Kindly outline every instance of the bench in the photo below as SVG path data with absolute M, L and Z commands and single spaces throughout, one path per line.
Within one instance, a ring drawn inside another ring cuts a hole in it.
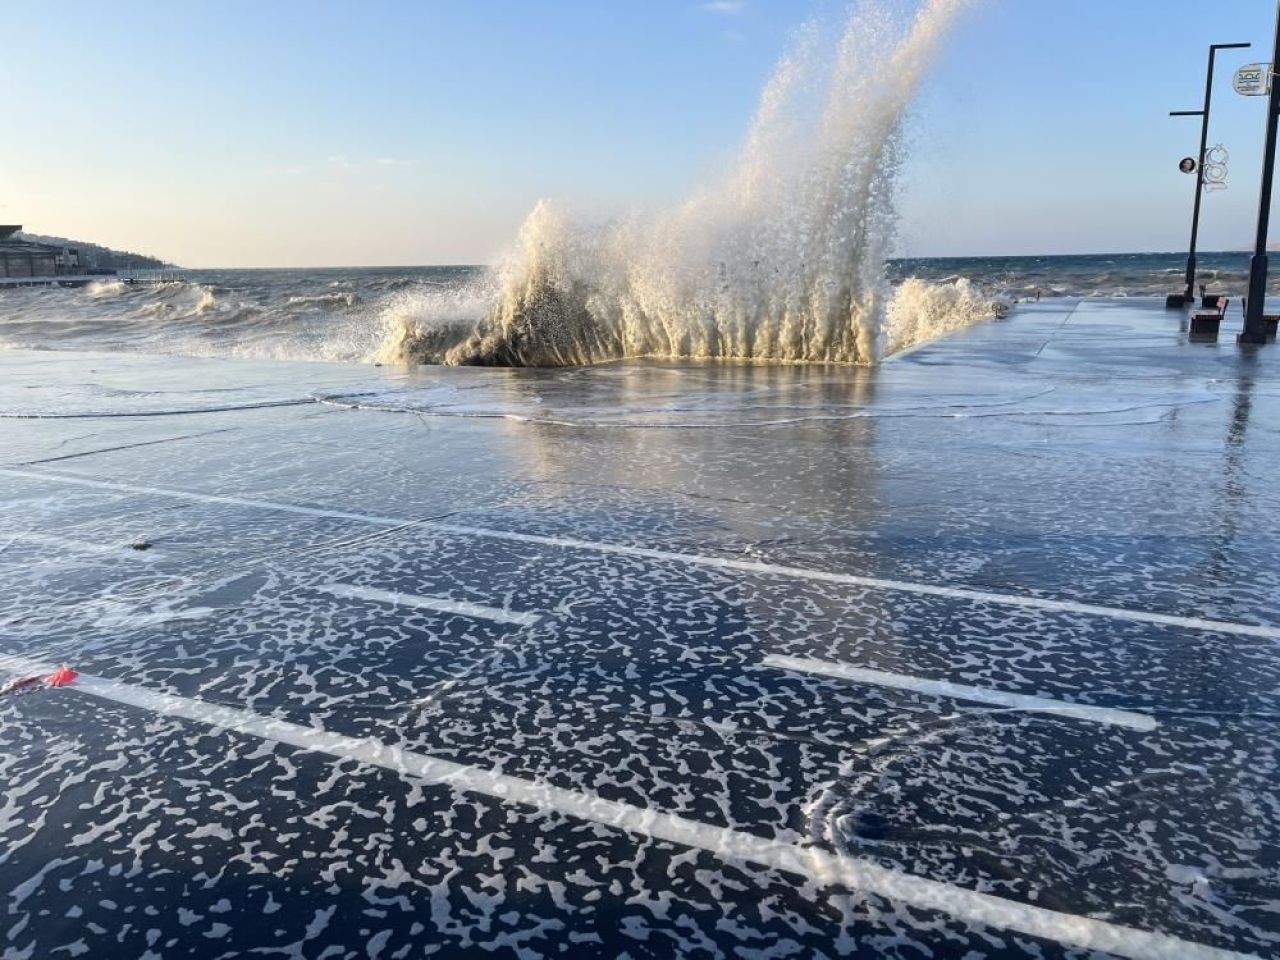
M 1221 323 L 1230 301 L 1225 297 L 1218 297 L 1216 303 L 1217 309 L 1212 312 L 1199 312 L 1192 314 L 1190 321 L 1189 339 L 1195 341 L 1217 341 Z
M 1280 324 L 1280 315 L 1272 314 L 1273 315 L 1264 314 L 1262 318 L 1264 325 L 1265 335 L 1268 340 L 1275 340 L 1277 337 L 1277 329 Z M 1247 319 L 1247 298 L 1242 298 L 1242 312 Z

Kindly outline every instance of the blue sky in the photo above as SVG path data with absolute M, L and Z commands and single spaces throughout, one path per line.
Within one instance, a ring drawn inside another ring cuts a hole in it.
M 677 201 L 731 158 L 747 127 L 758 93 L 796 25 L 844 4 L 810 0 L 427 0 L 395 2 L 87 2 L 73 0 L 54 18 L 41 5 L 7 4 L 5 73 L 21 78 L 22 95 L 7 97 L 0 155 L 0 221 L 148 252 L 200 267 L 485 262 L 501 249 L 537 198 L 551 195 L 597 209 Z M 1167 118 L 1168 110 L 1199 108 L 1208 42 L 1252 41 L 1254 50 L 1223 52 L 1210 140 L 1231 150 L 1229 189 L 1206 197 L 1202 248 L 1246 248 L 1252 237 L 1264 119 L 1263 98 L 1242 98 L 1230 91 L 1230 72 L 1239 63 L 1269 59 L 1276 7 L 1270 0 L 974 0 L 925 83 L 910 122 L 911 153 L 902 177 L 900 251 L 914 256 L 1178 249 L 1186 243 L 1192 180 L 1176 171 L 1177 160 L 1197 149 L 1198 120 Z

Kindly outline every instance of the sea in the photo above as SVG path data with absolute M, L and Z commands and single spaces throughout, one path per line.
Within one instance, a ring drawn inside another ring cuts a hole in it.
M 450 361 L 444 349 L 433 355 L 420 349 L 425 331 L 443 331 L 450 346 L 482 327 L 497 308 L 502 281 L 494 269 L 476 266 L 407 267 L 175 271 L 166 282 L 133 284 L 111 277 L 79 288 L 31 287 L 0 289 L 0 349 L 93 350 L 208 357 L 369 363 Z M 1182 252 L 1093 255 L 920 258 L 888 260 L 884 266 L 884 354 L 989 318 L 1028 298 L 1161 298 L 1182 288 L 1186 257 Z M 1200 254 L 1198 280 L 1212 290 L 1238 295 L 1247 283 L 1249 256 L 1239 251 Z M 893 325 L 911 327 L 911 335 L 891 340 Z M 1280 281 L 1272 280 L 1271 292 L 1280 294 Z

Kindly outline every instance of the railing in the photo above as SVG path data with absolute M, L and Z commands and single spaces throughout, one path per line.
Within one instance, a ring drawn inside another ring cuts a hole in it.
M 173 268 L 167 269 L 162 268 L 158 269 L 145 269 L 119 270 L 113 278 L 132 283 L 162 283 L 177 282 L 183 279 L 181 272 Z M 114 279 L 111 277 L 104 277 L 104 279 Z
M 157 284 L 173 282 L 182 282 L 185 278 L 182 271 L 171 269 L 166 270 L 156 269 L 154 270 L 124 270 L 106 274 L 63 274 L 35 276 L 0 277 L 0 287 L 35 286 L 84 286 L 92 283 L 117 281 L 129 284 Z

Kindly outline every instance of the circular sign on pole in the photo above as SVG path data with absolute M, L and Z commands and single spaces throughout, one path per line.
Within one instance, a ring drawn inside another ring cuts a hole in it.
M 1228 152 L 1223 145 L 1219 144 L 1206 149 L 1201 167 L 1201 175 L 1204 188 L 1210 192 L 1226 188 Z
M 1194 158 L 1190 157 L 1184 157 L 1179 163 L 1178 167 L 1180 171 L 1186 174 L 1192 173 L 1196 170 L 1197 164 Z
M 1247 96 L 1269 95 L 1272 69 L 1272 63 L 1252 63 L 1238 68 L 1234 75 L 1233 86 L 1236 93 Z
M 1203 181 L 1205 189 L 1211 191 L 1225 189 L 1226 185 L 1227 168 L 1225 164 L 1205 164 L 1202 171 L 1203 175 Z

